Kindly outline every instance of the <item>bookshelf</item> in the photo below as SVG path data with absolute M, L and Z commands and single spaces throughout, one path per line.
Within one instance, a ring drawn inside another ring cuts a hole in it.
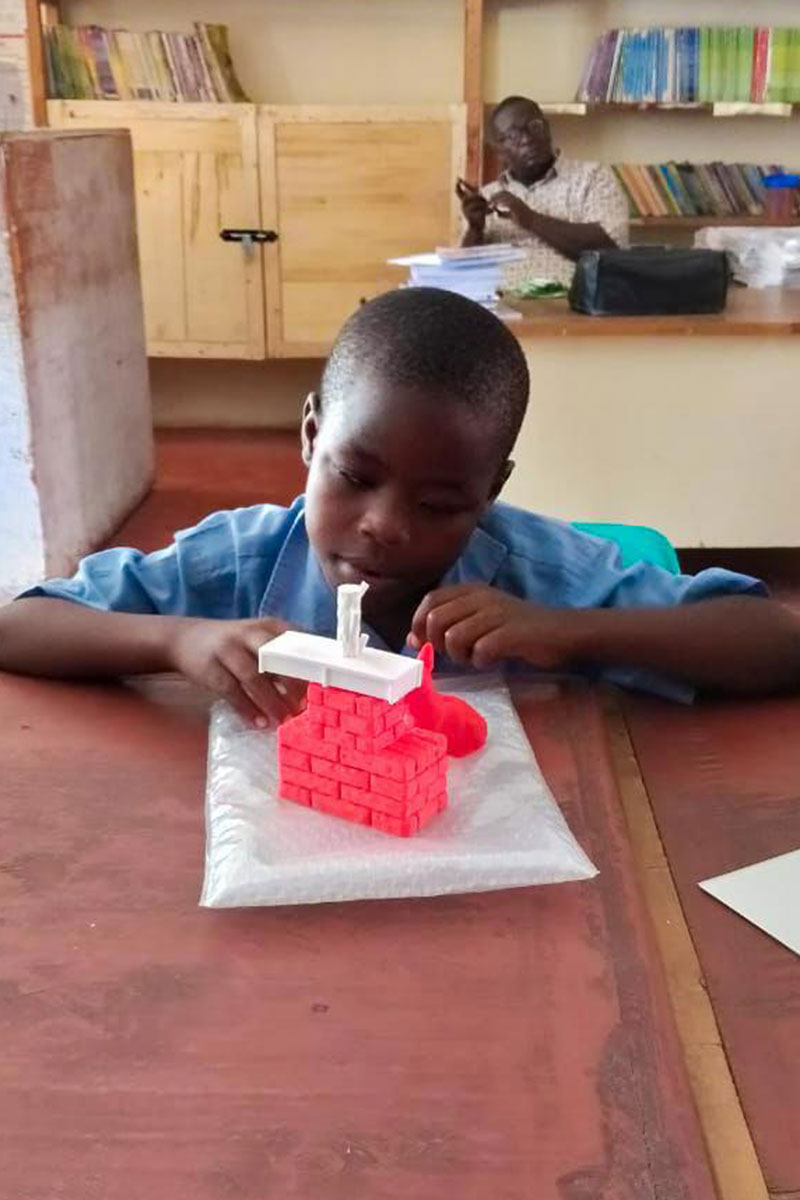
M 774 227 L 776 223 L 761 217 L 741 215 L 737 216 L 704 216 L 700 217 L 680 216 L 633 217 L 630 221 L 631 227 L 646 229 L 674 229 L 691 231 L 708 227 Z M 800 227 L 800 217 L 780 223 L 786 227 Z
M 487 164 L 481 139 L 486 109 L 504 94 L 519 92 L 542 98 L 559 144 L 567 154 L 613 162 L 722 159 L 795 163 L 798 105 L 718 102 L 701 104 L 587 103 L 573 101 L 583 65 L 597 35 L 610 26 L 754 21 L 749 0 L 729 0 L 723 13 L 717 0 L 548 0 L 383 0 L 366 8 L 359 0 L 341 0 L 333 17 L 330 0 L 302 0 L 303 20 L 315 36 L 275 24 L 294 20 L 283 0 L 170 0 L 63 0 L 42 5 L 26 0 L 30 16 L 30 48 L 37 120 L 47 121 L 40 21 L 124 25 L 132 29 L 190 27 L 193 21 L 223 19 L 230 25 L 234 62 L 252 99 L 256 125 L 263 105 L 277 102 L 286 114 L 330 94 L 331 106 L 317 104 L 340 129 L 341 98 L 357 95 L 365 122 L 377 106 L 386 115 L 394 106 L 401 126 L 410 107 L 429 112 L 420 128 L 439 121 L 443 107 L 463 103 L 460 117 L 451 117 L 445 157 L 434 186 L 432 155 L 439 135 L 421 137 L 422 176 L 440 214 L 437 241 L 453 229 L 453 213 L 443 218 L 442 199 L 457 160 L 465 176 L 478 183 Z M 266 280 L 266 324 L 259 332 L 257 286 L 237 267 L 237 299 L 232 306 L 209 304 L 202 335 L 194 337 L 188 320 L 183 338 L 154 336 L 164 292 L 155 281 L 145 283 L 151 352 L 161 355 L 252 357 L 324 352 L 327 326 L 321 316 L 327 295 L 345 296 L 340 261 L 315 279 L 319 300 L 315 316 L 304 299 L 308 319 L 305 330 L 292 319 L 283 329 L 275 308 L 300 293 L 286 280 L 279 284 L 274 271 L 284 248 L 256 250 Z M 155 121 L 169 121 L 173 148 L 184 121 L 184 173 L 198 121 L 220 119 L 219 105 L 167 105 L 142 101 L 126 105 L 137 144 L 145 127 L 152 143 Z M 705 224 L 760 224 L 759 219 L 688 218 L 671 216 L 635 219 L 632 228 L 643 236 L 666 232 L 679 239 Z M 758 21 L 800 25 L 800 0 L 761 0 Z M 374 234 L 373 255 L 386 251 L 379 213 L 388 200 L 379 187 L 359 213 Z M 211 238 L 189 245 L 183 229 L 184 280 L 194 258 L 207 257 L 198 267 L 202 278 L 214 279 Z M 119 123 L 119 101 L 95 101 L 80 117 L 98 126 Z M 395 218 L 423 236 L 417 220 L 418 198 L 409 190 L 395 210 Z M 153 204 L 150 238 L 174 254 L 175 231 L 157 230 L 165 209 Z M 362 256 L 361 281 L 384 282 L 377 256 L 367 271 Z M 57 109 L 50 103 L 50 121 L 65 122 L 77 102 L 63 102 Z M 262 198 L 261 213 L 275 211 L 274 199 Z M 355 180 L 365 168 L 354 160 L 350 163 Z M 167 252 L 146 250 L 154 263 Z M 355 300 L 368 293 L 348 284 Z M 266 187 L 262 170 L 257 188 Z
M 598 113 L 621 115 L 650 112 L 696 115 L 708 115 L 721 119 L 730 119 L 736 117 L 749 117 L 781 120 L 792 117 L 800 110 L 800 105 L 795 103 L 771 102 L 760 103 L 728 101 L 708 102 L 627 102 L 558 102 L 546 101 L 541 103 L 542 110 L 550 116 L 583 117 Z

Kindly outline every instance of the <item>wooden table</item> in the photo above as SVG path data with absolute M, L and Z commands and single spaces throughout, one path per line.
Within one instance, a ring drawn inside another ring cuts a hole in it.
M 800 291 L 780 288 L 752 289 L 735 286 L 730 289 L 725 311 L 715 314 L 589 317 L 571 310 L 565 298 L 559 298 L 517 302 L 513 305 L 523 314 L 523 319 L 510 321 L 508 326 L 523 342 L 530 338 L 565 337 L 573 338 L 675 336 L 786 338 L 800 335 Z
M 81 686 L 3 677 L 0 681 L 0 760 L 3 776 L 0 822 L 0 1022 L 0 1191 L 11 1200 L 295 1200 L 712 1200 L 715 1192 L 680 1050 L 659 954 L 637 879 L 623 810 L 612 774 L 599 698 L 585 687 L 538 687 L 518 694 L 519 707 L 537 756 L 575 833 L 601 870 L 587 883 L 430 900 L 212 912 L 195 907 L 202 876 L 206 710 L 184 684 L 163 679 L 132 687 Z
M 800 847 L 800 699 L 771 700 L 758 703 L 707 703 L 689 709 L 631 696 L 625 700 L 625 715 L 643 781 L 700 964 L 698 974 L 681 954 L 671 953 L 673 989 L 691 1070 L 705 1096 L 712 1126 L 714 1101 L 708 1090 L 708 1067 L 716 1045 L 724 1048 L 764 1178 L 759 1185 L 750 1165 L 739 1157 L 737 1175 L 750 1175 L 749 1189 L 735 1194 L 749 1198 L 767 1195 L 789 1200 L 800 1199 L 800 958 L 700 890 L 697 882 Z M 651 889 L 653 914 L 660 935 L 669 916 L 656 889 Z M 702 994 L 713 1002 L 713 1026 L 696 1004 Z M 726 1153 L 742 1156 L 742 1138 L 737 1138 Z

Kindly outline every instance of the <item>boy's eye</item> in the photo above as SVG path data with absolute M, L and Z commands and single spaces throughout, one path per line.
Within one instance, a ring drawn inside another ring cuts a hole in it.
M 439 515 L 457 515 L 463 511 L 463 506 L 431 501 L 420 501 L 420 507 L 427 512 Z
M 337 473 L 346 483 L 355 488 L 363 489 L 369 486 L 368 481 L 354 472 L 341 467 L 336 467 Z

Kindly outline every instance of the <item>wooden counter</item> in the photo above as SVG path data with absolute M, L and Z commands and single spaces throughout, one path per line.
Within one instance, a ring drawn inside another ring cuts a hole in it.
M 514 451 L 515 469 L 502 495 L 507 502 L 571 521 L 617 522 L 657 527 L 679 547 L 800 546 L 800 479 L 796 459 L 800 436 L 800 407 L 797 403 L 800 370 L 800 291 L 731 289 L 727 311 L 716 315 L 645 317 L 591 317 L 570 312 L 565 300 L 530 301 L 519 306 L 525 317 L 508 323 L 527 357 L 531 381 L 531 403 Z
M 721 337 L 788 337 L 800 335 L 800 290 L 774 289 L 749 289 L 737 286 L 730 289 L 727 309 L 723 313 L 707 315 L 640 317 L 589 317 L 571 311 L 565 299 L 523 301 L 514 305 L 523 315 L 523 319 L 510 321 L 509 326 L 521 342 L 531 338 L 574 337 L 706 336 Z

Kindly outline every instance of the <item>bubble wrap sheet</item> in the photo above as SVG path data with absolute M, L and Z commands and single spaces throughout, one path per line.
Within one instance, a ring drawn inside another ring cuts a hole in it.
M 463 696 L 485 716 L 489 730 L 488 744 L 481 752 L 462 760 L 449 760 L 449 808 L 419 834 L 405 840 L 277 799 L 277 739 L 274 731 L 258 731 L 246 725 L 223 701 L 212 708 L 206 798 L 206 863 L 201 905 L 208 907 L 268 906 L 375 898 L 427 896 L 508 888 L 590 878 L 597 872 L 571 834 L 537 764 L 504 683 L 497 677 L 448 680 L 442 690 Z

